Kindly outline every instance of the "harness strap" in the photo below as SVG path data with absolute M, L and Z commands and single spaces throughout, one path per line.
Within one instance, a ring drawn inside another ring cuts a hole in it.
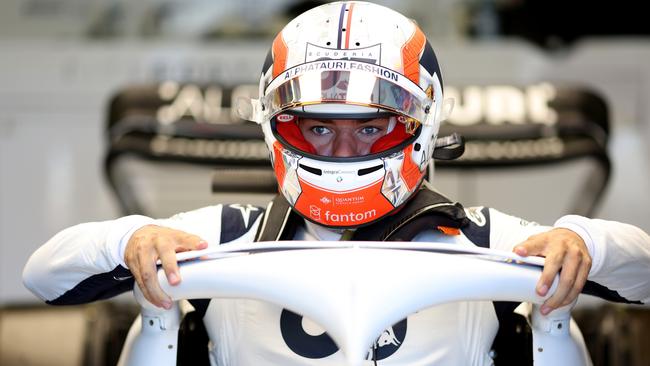
M 373 224 L 356 230 L 352 240 L 363 241 L 410 241 L 418 234 L 424 230 L 437 229 L 441 227 L 456 229 L 466 226 L 468 222 L 462 205 L 453 202 L 439 193 L 423 186 L 414 198 L 395 214 L 388 216 Z
M 301 219 L 293 210 L 283 195 L 279 194 L 267 205 L 262 223 L 259 227 L 255 237 L 255 242 L 266 241 L 291 240 L 295 234 L 297 226 Z

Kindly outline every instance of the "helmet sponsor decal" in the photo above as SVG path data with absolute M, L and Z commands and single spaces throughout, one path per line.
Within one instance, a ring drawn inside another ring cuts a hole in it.
M 341 197 L 337 196 L 333 197 L 325 196 L 322 197 L 318 200 L 324 205 L 332 204 L 340 206 L 341 205 L 351 205 L 362 204 L 366 201 L 364 196 L 358 195 L 360 196 L 343 196 Z
M 276 118 L 277 121 L 280 122 L 289 122 L 293 121 L 296 117 L 292 115 L 286 114 L 279 114 Z
M 356 175 L 358 172 L 358 170 L 344 170 L 338 169 L 334 170 L 330 169 L 323 169 L 322 172 L 325 175 L 329 175 L 327 174 L 334 175 L 341 175 L 341 174 L 345 175 L 349 175 L 351 174 Z
M 332 211 L 328 209 L 323 210 L 322 208 L 316 205 L 309 205 L 309 215 L 313 220 L 326 222 L 332 225 L 342 225 L 346 226 L 366 223 L 376 219 L 378 215 L 376 209 L 371 209 L 360 212 L 342 212 Z
M 320 220 L 321 218 L 321 208 L 317 206 L 314 205 L 310 205 L 309 207 L 309 211 L 310 217 L 311 217 L 316 220 Z
M 348 196 L 346 197 L 336 197 L 335 200 L 335 204 L 339 205 L 354 204 L 362 204 L 366 201 L 364 196 Z
M 344 192 L 336 192 L 306 182 L 300 179 L 302 192 L 295 205 L 296 210 L 312 221 L 323 225 L 335 227 L 354 227 L 375 221 L 394 209 L 394 207 L 381 193 L 382 179 L 360 189 Z
M 400 77 L 399 73 L 393 70 L 377 65 L 370 64 L 363 62 L 340 60 L 342 61 L 315 61 L 295 66 L 285 71 L 283 79 L 278 79 L 283 82 L 288 79 L 310 72 L 318 70 L 327 71 L 344 71 L 359 70 L 372 73 L 382 78 L 399 83 L 404 82 L 404 77 Z M 268 88 L 270 90 L 274 89 L 279 81 L 274 80 Z
M 343 60 L 356 61 L 373 64 L 379 64 L 381 57 L 381 45 L 377 44 L 372 46 L 362 48 L 350 49 L 336 49 L 321 47 L 307 42 L 305 57 L 305 62 L 328 60 Z
M 340 224 L 360 224 L 368 222 L 374 220 L 377 216 L 377 209 L 371 209 L 361 212 L 350 212 L 338 213 L 327 210 L 325 212 L 325 221 L 331 223 L 335 225 Z

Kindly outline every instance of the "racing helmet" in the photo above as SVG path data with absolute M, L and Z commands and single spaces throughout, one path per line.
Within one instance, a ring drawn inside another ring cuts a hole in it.
M 306 11 L 288 23 L 274 40 L 263 67 L 259 85 L 259 98 L 238 105 L 239 113 L 245 118 L 261 124 L 280 191 L 295 211 L 308 220 L 330 228 L 355 228 L 373 223 L 397 210 L 411 198 L 422 183 L 432 156 L 443 110 L 443 87 L 438 63 L 433 50 L 423 33 L 414 21 L 388 8 L 367 2 L 344 1 L 325 4 Z M 338 120 L 355 121 L 362 126 L 366 121 L 379 119 L 385 122 L 382 136 L 375 140 L 367 153 L 350 156 L 334 156 L 320 153 L 305 137 L 301 125 L 305 120 L 326 122 Z

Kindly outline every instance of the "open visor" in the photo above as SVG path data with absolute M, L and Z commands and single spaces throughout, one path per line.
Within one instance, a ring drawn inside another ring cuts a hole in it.
M 268 121 L 277 114 L 286 111 L 326 114 L 328 118 L 344 118 L 349 117 L 351 106 L 366 107 L 362 109 L 368 112 L 388 112 L 409 117 L 424 125 L 435 122 L 433 100 L 419 86 L 404 76 L 392 70 L 379 66 L 355 61 L 330 60 L 312 62 L 296 66 L 277 76 L 268 86 L 262 100 L 253 100 L 248 107 L 238 107 L 242 117 L 259 123 Z M 329 108 L 322 109 L 316 106 L 329 104 Z M 330 104 L 347 105 L 336 107 Z
M 394 115 L 358 120 L 335 121 L 322 118 L 316 119 L 305 118 L 290 114 L 282 113 L 272 118 L 271 125 L 272 130 L 277 139 L 285 146 L 295 149 L 302 154 L 307 154 L 337 158 L 346 157 L 356 158 L 384 152 L 400 147 L 416 138 L 419 134 L 418 126 L 414 123 L 410 124 L 408 120 L 415 121 L 401 115 Z

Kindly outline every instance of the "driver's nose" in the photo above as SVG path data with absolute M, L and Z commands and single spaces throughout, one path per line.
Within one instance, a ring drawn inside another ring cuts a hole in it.
M 344 133 L 336 136 L 333 142 L 332 156 L 337 157 L 351 157 L 358 156 L 357 143 L 353 136 Z

